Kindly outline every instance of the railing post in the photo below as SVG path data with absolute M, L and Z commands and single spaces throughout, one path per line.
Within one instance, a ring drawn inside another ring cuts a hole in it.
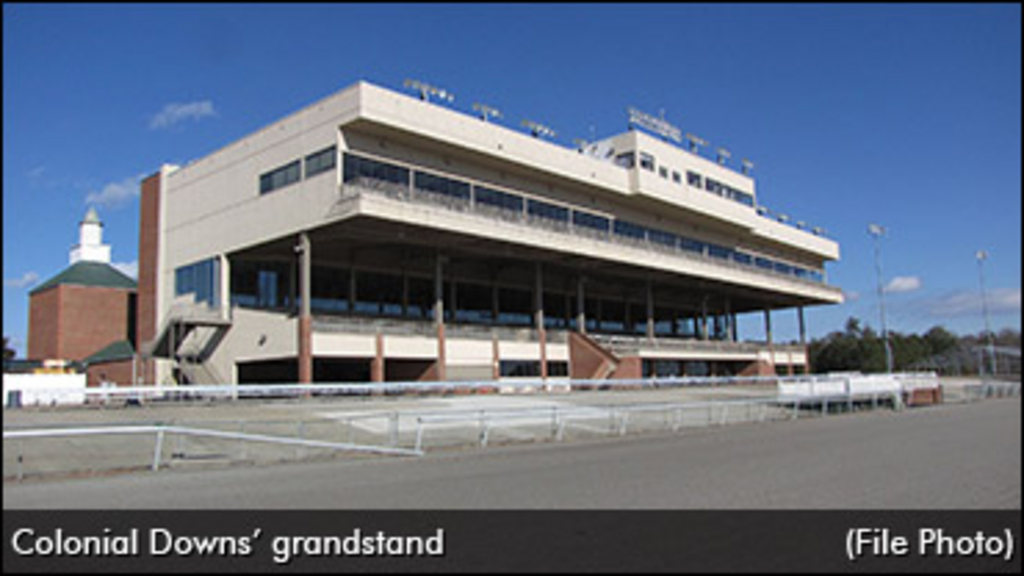
M 629 412 L 623 411 L 621 415 L 619 429 L 619 435 L 622 436 L 626 435 L 628 426 Z
M 164 431 L 163 427 L 160 427 L 157 432 L 156 437 L 156 442 L 152 466 L 152 471 L 158 471 L 160 465 L 162 448 L 164 436 Z
M 389 442 L 392 447 L 397 447 L 399 438 L 399 416 L 397 412 L 391 412 L 389 419 Z
M 479 412 L 479 446 L 482 448 L 486 448 L 488 441 L 488 431 L 489 433 L 485 409 Z
M 417 417 L 416 437 L 415 444 L 415 449 L 418 451 L 422 451 L 422 436 L 423 432 L 422 419 L 421 417 Z
M 719 424 L 720 426 L 724 426 L 726 424 L 728 416 L 728 411 L 729 405 L 725 403 L 722 407 Z
M 826 416 L 828 412 L 828 399 L 827 397 L 823 397 L 822 402 L 822 416 Z
M 22 442 L 17 442 L 17 479 L 20 483 L 24 478 L 23 465 L 23 449 Z
M 793 410 L 791 419 L 795 420 L 799 418 L 799 407 L 800 403 L 799 399 L 794 399 L 793 404 Z
M 556 434 L 555 432 L 556 441 L 560 442 L 564 440 L 565 419 L 561 418 L 556 407 L 555 419 L 556 417 Z

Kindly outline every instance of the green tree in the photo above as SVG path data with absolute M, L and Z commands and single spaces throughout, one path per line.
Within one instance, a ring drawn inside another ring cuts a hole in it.
M 13 360 L 16 355 L 16 351 L 9 346 L 9 339 L 6 335 L 3 338 L 3 360 Z

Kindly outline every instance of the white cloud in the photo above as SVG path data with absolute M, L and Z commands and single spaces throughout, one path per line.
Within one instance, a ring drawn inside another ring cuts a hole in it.
M 143 175 L 129 176 L 120 181 L 107 183 L 101 190 L 89 192 L 85 200 L 86 203 L 109 208 L 116 208 L 122 206 L 132 200 L 140 194 L 139 183 Z
M 21 288 L 25 288 L 35 283 L 39 280 L 39 275 L 35 272 L 26 272 L 21 278 L 11 279 L 4 279 L 4 287 Z
M 46 171 L 46 166 L 39 166 L 34 168 L 28 172 L 28 176 L 33 179 L 41 177 Z
M 138 260 L 134 261 L 121 263 L 112 263 L 111 266 L 125 274 L 133 279 L 137 279 Z
M 891 293 L 902 293 L 915 291 L 921 288 L 922 284 L 920 278 L 913 276 L 896 276 L 885 286 L 884 291 Z
M 212 101 L 208 100 L 185 103 L 172 103 L 165 105 L 163 109 L 152 118 L 150 122 L 150 129 L 163 129 L 168 128 L 182 121 L 190 118 L 196 120 L 209 116 L 216 116 Z
M 927 309 L 933 316 L 946 317 L 977 315 L 982 314 L 982 297 L 980 291 L 962 291 L 945 295 L 927 302 Z M 1003 314 L 1014 313 L 1019 314 L 1021 310 L 1021 288 L 1005 288 L 989 291 L 986 295 L 986 304 L 990 314 Z

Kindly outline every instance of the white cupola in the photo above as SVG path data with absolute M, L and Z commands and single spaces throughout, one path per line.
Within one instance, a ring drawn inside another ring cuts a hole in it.
M 79 224 L 79 244 L 73 247 L 68 256 L 71 264 L 81 261 L 101 262 L 109 264 L 111 260 L 111 247 L 102 243 L 102 224 L 95 209 L 91 207 L 84 218 Z

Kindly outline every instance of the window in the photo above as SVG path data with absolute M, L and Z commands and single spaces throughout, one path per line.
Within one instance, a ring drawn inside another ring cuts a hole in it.
M 662 166 L 658 169 L 660 177 L 667 179 L 668 177 L 668 171 L 666 167 Z
M 645 229 L 641 226 L 627 221 L 619 220 L 615 220 L 614 231 L 618 235 L 641 240 L 645 239 Z
M 531 215 L 560 222 L 568 222 L 569 218 L 569 212 L 568 208 L 533 199 L 528 200 L 528 213 Z
M 523 210 L 523 198 L 520 196 L 480 186 L 476 186 L 474 189 L 476 203 L 484 205 L 493 206 L 502 209 L 521 213 Z
M 640 152 L 640 164 L 641 168 L 653 172 L 655 168 L 655 159 L 651 154 Z
M 705 178 L 705 189 L 708 191 L 721 196 L 723 193 L 723 188 L 721 184 L 715 180 L 709 178 Z
M 298 159 L 288 164 L 266 173 L 260 176 L 260 193 L 264 194 L 291 184 L 301 180 L 301 164 Z
M 770 270 L 773 268 L 773 262 L 769 259 L 761 257 L 755 257 L 755 265 L 758 267 Z
M 705 247 L 704 243 L 690 238 L 684 237 L 680 237 L 680 247 L 685 250 L 697 253 L 704 253 Z
M 731 254 L 732 250 L 726 247 L 711 243 L 708 243 L 708 251 L 709 255 L 716 258 L 725 259 L 729 259 Z
M 350 183 L 354 182 L 364 184 L 375 182 L 396 185 L 403 188 L 407 188 L 409 184 L 409 170 L 403 167 L 346 153 L 344 157 L 344 183 Z
M 211 258 L 175 269 L 175 296 L 182 296 L 188 294 L 193 294 L 194 301 L 198 303 L 204 302 L 213 307 L 219 306 L 220 297 L 219 290 L 219 258 Z
M 333 169 L 336 165 L 336 149 L 335 145 L 305 157 L 305 177 L 309 178 L 316 175 Z
M 564 361 L 548 361 L 547 364 L 549 377 L 569 377 L 569 369 L 568 362 Z
M 632 169 L 635 165 L 635 156 L 634 152 L 628 152 L 620 154 L 615 157 L 615 164 L 621 166 L 625 168 Z
M 781 262 L 775 262 L 774 267 L 775 271 L 784 274 L 790 274 L 793 268 L 789 265 Z
M 604 232 L 608 232 L 610 228 L 610 220 L 605 217 L 583 211 L 573 210 L 573 225 L 588 228 Z
M 689 185 L 694 187 L 701 188 L 702 186 L 702 177 L 698 173 L 687 171 L 687 181 Z
M 671 247 L 675 247 L 677 243 L 677 235 L 665 231 L 654 229 L 648 229 L 648 239 L 653 243 Z
M 681 176 L 679 172 L 673 170 L 672 175 L 672 181 L 677 184 L 681 184 Z
M 512 360 L 500 360 L 500 373 L 502 377 L 540 377 L 540 365 L 539 361 Z
M 738 263 L 746 265 L 750 265 L 752 262 L 752 257 L 750 254 L 739 251 L 735 251 L 733 254 L 733 259 Z
M 444 177 L 422 172 L 415 172 L 415 185 L 416 189 L 440 195 L 458 199 L 468 201 L 470 197 L 470 187 L 468 183 Z

